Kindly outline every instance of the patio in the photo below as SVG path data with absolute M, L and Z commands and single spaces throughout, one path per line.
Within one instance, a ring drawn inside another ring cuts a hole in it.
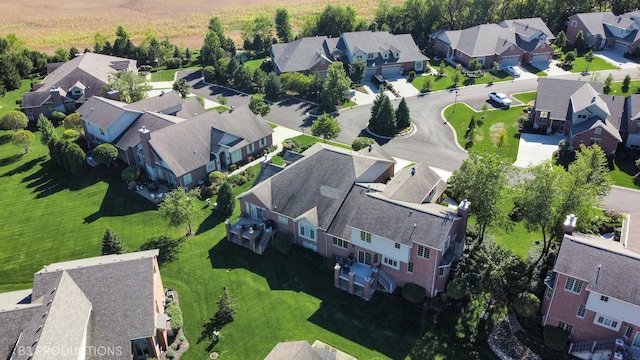
M 135 186 L 136 193 L 145 198 L 155 203 L 163 201 L 167 193 L 171 191 L 171 189 L 169 186 L 159 182 L 154 182 L 147 184 L 139 184 Z
M 226 221 L 227 235 L 227 240 L 250 249 L 258 254 L 262 254 L 266 248 L 269 242 L 273 237 L 277 229 L 274 229 L 274 224 L 257 219 L 246 217 L 241 217 L 235 224 L 231 224 L 229 220 Z

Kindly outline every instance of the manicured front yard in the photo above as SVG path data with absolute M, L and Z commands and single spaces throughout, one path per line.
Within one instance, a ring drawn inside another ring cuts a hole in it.
M 537 92 L 533 91 L 534 92 L 527 92 L 514 94 L 510 95 L 523 103 L 523 104 L 527 104 L 535 100 Z
M 614 65 L 594 55 L 593 61 L 589 65 L 588 63 L 588 68 L 589 72 L 595 71 L 608 70 L 613 70 L 618 68 Z M 579 57 L 573 61 L 573 66 L 568 70 L 573 73 L 579 73 L 584 72 L 587 68 L 587 63 L 584 59 L 584 57 Z
M 440 77 L 435 76 L 439 68 L 440 61 L 430 60 L 429 64 L 436 72 L 432 71 L 429 75 L 417 76 L 412 84 L 415 88 L 421 91 L 423 88 L 427 77 L 432 77 L 434 80 L 431 91 L 435 91 L 453 88 L 454 84 L 452 78 L 456 71 L 456 68 L 445 62 L 446 66 L 445 71 L 446 76 Z M 480 78 L 468 78 L 463 76 L 462 80 L 458 83 L 458 87 L 479 84 L 487 84 L 491 82 L 508 81 L 514 78 L 501 69 L 495 77 L 491 72 L 486 72 L 484 77 Z
M 303 150 L 319 142 L 324 142 L 324 140 L 320 138 L 309 135 L 303 134 L 304 135 L 299 135 L 293 138 L 293 139 Z M 348 150 L 352 150 L 351 146 L 349 145 L 331 141 L 327 141 L 328 144 L 343 148 Z
M 6 112 L 12 110 L 18 109 L 21 105 L 16 104 L 16 100 L 21 99 L 23 93 L 31 90 L 30 80 L 24 78 L 21 82 L 20 88 L 12 91 L 7 92 L 4 97 L 0 97 L 0 116 Z
M 151 73 L 151 82 L 165 82 L 169 81 L 172 82 L 175 80 L 175 76 L 176 72 L 188 70 L 192 70 L 202 68 L 199 66 L 192 66 L 190 67 L 183 67 L 176 69 L 169 69 L 157 71 Z

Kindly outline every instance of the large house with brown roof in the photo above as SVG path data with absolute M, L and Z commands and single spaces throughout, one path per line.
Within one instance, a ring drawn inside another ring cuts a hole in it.
M 54 111 L 59 111 L 65 113 L 73 112 L 92 96 L 100 95 L 104 86 L 108 84 L 108 79 L 111 74 L 120 71 L 137 71 L 136 60 L 133 60 L 88 52 L 77 56 L 69 61 L 64 63 L 49 64 L 47 68 L 48 73 L 41 83 L 33 85 L 33 90 L 22 95 L 21 109 L 31 121 L 35 121 L 41 113 L 48 116 Z
M 570 344 L 569 353 L 581 358 L 635 359 L 640 357 L 640 281 L 637 276 L 640 272 L 640 231 L 638 219 L 640 213 L 633 213 L 624 219 L 622 232 L 619 239 L 573 233 L 574 217 L 568 217 L 566 231 L 553 270 L 545 280 L 546 289 L 542 305 L 543 325 L 557 326 L 569 333 Z
M 338 61 L 349 64 L 355 63 L 359 59 L 366 64 L 366 76 L 371 76 L 375 74 L 389 76 L 399 76 L 410 71 L 423 72 L 426 68 L 427 57 L 422 54 L 410 34 L 394 34 L 384 31 L 361 31 L 343 33 L 339 38 L 333 38 L 325 36 L 307 37 L 288 43 L 273 44 L 271 48 L 271 60 L 275 70 L 278 74 L 292 72 L 300 72 L 306 74 L 324 74 L 328 68 L 333 62 Z
M 640 148 L 640 95 L 623 96 L 604 95 L 602 83 L 548 78 L 538 78 L 538 88 L 534 108 L 531 114 L 531 118 L 534 128 L 546 129 L 548 133 L 559 131 L 567 135 L 572 147 L 577 149 L 582 145 L 588 146 L 594 144 L 598 144 L 606 154 L 614 154 L 619 144 L 623 143 L 627 148 Z
M 167 338 L 168 318 L 164 310 L 165 302 L 164 291 L 157 261 L 158 249 L 119 255 L 110 255 L 51 264 L 36 273 L 32 289 L 0 293 L 0 357 L 13 360 L 70 359 L 82 359 L 93 360 L 109 358 L 115 360 L 145 359 L 151 357 L 159 358 L 160 354 L 167 349 Z
M 476 59 L 486 68 L 491 68 L 496 61 L 502 67 L 533 63 L 547 63 L 552 59 L 553 51 L 551 46 L 554 36 L 541 18 L 528 18 L 526 19 L 515 19 L 502 21 L 498 24 L 483 24 L 460 30 L 441 30 L 429 35 L 431 48 L 438 51 L 446 58 L 468 67 L 472 59 Z
M 394 175 L 395 161 L 376 145 L 354 152 L 319 143 L 304 152 L 301 158 L 239 196 L 242 215 L 237 223 L 226 222 L 228 240 L 262 254 L 276 231 L 289 235 L 294 243 L 335 261 L 334 286 L 369 300 L 375 291 L 392 292 L 398 287 L 412 282 L 425 288 L 427 296 L 432 297 L 445 289 L 452 264 L 463 252 L 469 204 L 466 200 L 454 208 L 439 205 L 446 183 L 429 167 L 421 163 L 401 170 Z
M 599 48 L 610 48 L 624 53 L 629 52 L 633 52 L 640 44 L 640 11 L 636 10 L 625 14 L 615 15 L 611 12 L 582 13 L 573 15 L 569 17 L 567 25 L 567 40 L 572 43 L 575 42 L 578 33 L 582 31 L 586 45 Z

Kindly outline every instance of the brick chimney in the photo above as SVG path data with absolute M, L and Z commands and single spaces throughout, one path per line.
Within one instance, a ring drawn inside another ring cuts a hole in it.
M 571 214 L 566 217 L 566 219 L 564 223 L 564 233 L 567 234 L 571 235 L 572 234 L 574 230 L 576 225 L 577 219 L 576 215 L 572 214 Z
M 155 159 L 151 150 L 150 151 L 150 146 L 149 142 L 151 138 L 151 132 L 144 126 L 138 130 L 139 133 L 144 161 L 146 166 L 150 168 L 154 168 L 156 167 L 155 163 Z
M 471 202 L 466 199 L 464 199 L 458 206 L 458 215 L 466 219 L 468 219 Z
M 107 97 L 112 100 L 119 101 L 121 101 L 120 95 L 118 90 L 111 88 L 107 93 Z
M 61 93 L 60 92 L 60 88 L 55 86 L 50 89 L 50 94 L 51 100 L 54 106 L 57 107 L 64 104 Z

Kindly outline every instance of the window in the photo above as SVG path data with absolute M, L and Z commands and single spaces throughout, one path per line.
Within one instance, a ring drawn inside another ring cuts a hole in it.
M 367 56 L 368 59 L 373 59 L 375 58 L 375 54 L 373 53 L 368 53 Z
M 440 267 L 439 270 L 439 276 L 444 276 L 445 270 L 445 268 L 444 267 Z
M 608 296 L 602 295 L 600 299 L 601 301 L 608 302 L 609 298 Z
M 601 326 L 616 330 L 618 329 L 618 325 L 619 325 L 618 321 L 612 319 L 606 318 L 600 315 L 597 315 L 595 319 L 595 323 Z
M 577 311 L 576 316 L 583 319 L 585 316 L 586 311 L 586 307 L 584 305 L 580 305 Z
M 358 262 L 361 263 L 368 265 L 371 265 L 372 263 L 372 259 L 371 254 L 360 250 L 358 252 Z
M 587 117 L 587 115 L 585 114 L 578 114 L 578 119 L 586 119 Z
M 388 54 L 389 56 L 388 52 L 384 52 L 383 54 L 383 58 L 386 59 L 388 59 Z
M 568 333 L 569 334 L 571 334 L 573 327 L 572 325 L 569 325 L 563 322 L 559 322 L 558 327 L 562 329 Z
M 363 241 L 368 242 L 366 243 L 371 243 L 371 233 L 365 232 L 366 231 L 361 231 L 360 234 L 360 239 Z
M 409 273 L 413 273 L 413 270 L 414 266 L 413 262 L 409 262 L 407 268 L 407 272 Z
M 280 215 L 278 215 L 277 220 L 278 218 L 278 222 L 286 225 L 287 223 L 288 225 L 288 218 L 284 216 Z
M 145 339 L 136 339 L 138 340 L 133 340 L 134 354 L 135 354 L 137 358 L 143 359 L 149 357 L 150 353 L 148 347 L 147 340 Z
M 395 247 L 396 249 L 400 249 L 401 247 L 399 243 L 395 243 Z
M 254 145 L 253 143 L 249 143 L 251 144 L 247 145 L 247 154 L 250 154 L 254 152 Z
M 545 295 L 547 298 L 551 298 L 552 294 L 553 294 L 553 290 L 551 288 L 547 287 L 545 291 Z
M 628 339 L 632 335 L 633 331 L 633 326 L 631 325 L 627 325 L 627 328 L 624 334 L 624 337 Z
M 395 269 L 399 269 L 399 265 L 398 261 L 387 257 L 383 257 L 383 263 L 386 265 Z
M 364 60 L 362 55 L 357 55 L 356 58 L 358 60 Z
M 236 163 L 242 160 L 242 155 L 241 150 L 237 150 L 231 153 L 231 163 Z
M 262 148 L 266 147 L 267 145 L 267 138 L 262 138 L 260 139 L 259 140 L 259 147 Z
M 430 249 L 424 246 L 420 245 L 418 245 L 417 251 L 417 255 L 420 257 L 427 259 L 429 259 L 430 253 Z
M 570 278 L 567 278 L 567 282 L 564 285 L 564 289 L 573 292 L 577 294 L 579 294 L 582 289 L 582 281 Z
M 191 173 L 186 173 L 188 174 L 183 175 L 183 181 L 185 185 L 188 184 L 189 184 L 193 181 Z
M 316 240 L 315 235 L 315 229 L 302 225 L 300 225 L 299 228 L 299 233 L 301 236 L 314 241 Z
M 594 130 L 594 134 L 599 135 L 602 133 L 602 128 L 597 128 Z
M 592 145 L 599 144 L 601 140 L 600 138 L 590 138 L 590 145 Z
M 577 27 L 577 21 L 573 20 L 572 22 L 571 20 L 571 27 L 573 27 L 573 28 Z
M 421 61 L 416 61 L 415 64 L 415 70 L 422 70 L 423 68 L 423 62 Z
M 344 240 L 334 237 L 333 238 L 333 244 L 334 246 L 346 249 L 348 248 L 348 242 Z
M 547 111 L 542 111 L 540 112 L 539 121 L 538 119 L 539 124 L 544 125 L 547 123 L 547 120 L 549 116 L 549 112 Z
M 206 172 L 209 173 L 215 170 L 215 166 L 216 164 L 215 160 L 208 162 L 205 167 L 206 168 Z

